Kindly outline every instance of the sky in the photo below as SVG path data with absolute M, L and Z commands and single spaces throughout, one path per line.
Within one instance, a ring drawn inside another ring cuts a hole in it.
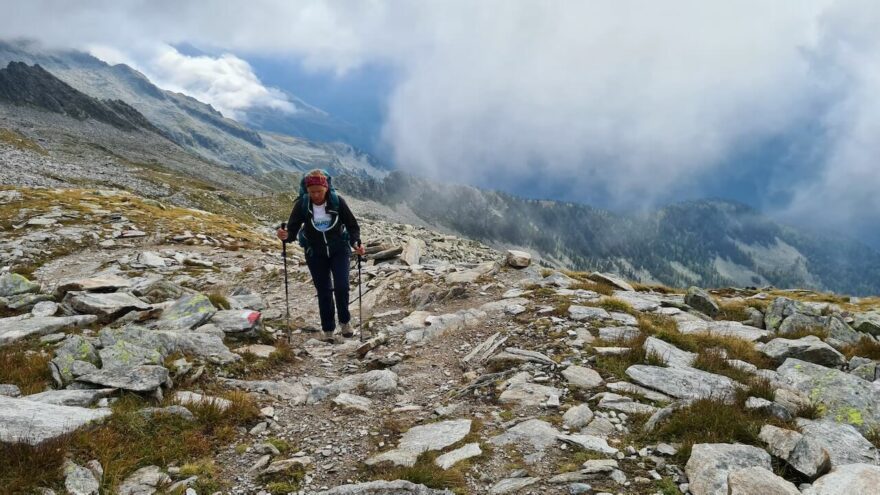
M 382 157 L 400 169 L 425 176 L 540 197 L 570 200 L 621 210 L 636 210 L 687 199 L 714 198 L 740 200 L 790 224 L 840 231 L 880 246 L 880 97 L 880 4 L 870 0 L 698 1 L 479 0 L 249 1 L 1 1 L 0 38 L 33 38 L 51 46 L 84 49 L 110 63 L 129 63 L 165 88 L 185 92 L 235 118 L 255 106 L 297 111 L 287 92 L 368 130 L 377 140 Z

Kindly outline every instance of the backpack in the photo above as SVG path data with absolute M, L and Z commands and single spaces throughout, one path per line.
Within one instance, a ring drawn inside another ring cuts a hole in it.
M 321 171 L 327 179 L 328 185 L 328 196 L 327 201 L 329 208 L 337 212 L 338 215 L 340 204 L 339 197 L 332 183 L 332 178 L 326 170 L 321 169 Z M 311 202 L 305 183 L 306 175 L 304 175 L 300 182 L 299 200 L 304 218 L 308 219 Z M 311 253 L 311 249 L 310 244 L 305 234 L 305 227 L 299 231 L 297 237 L 298 243 L 306 253 Z M 347 230 L 343 224 L 342 229 L 342 239 L 346 246 L 349 242 L 349 235 Z

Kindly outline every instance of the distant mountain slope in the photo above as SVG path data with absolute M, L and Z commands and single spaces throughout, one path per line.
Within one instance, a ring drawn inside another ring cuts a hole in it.
M 175 142 L 191 152 L 240 172 L 251 174 L 266 172 L 275 169 L 300 170 L 313 166 L 319 166 L 354 175 L 381 176 L 384 172 L 376 168 L 364 154 L 349 146 L 340 146 L 334 143 L 317 143 L 301 138 L 284 138 L 270 137 L 222 115 L 209 105 L 187 96 L 158 88 L 142 74 L 123 64 L 111 66 L 83 52 L 45 50 L 32 43 L 22 42 L 0 42 L 0 67 L 16 61 L 39 65 L 66 83 L 87 95 L 101 99 L 122 100 L 140 112 Z
M 0 68 L 0 101 L 17 105 L 27 105 L 67 115 L 80 120 L 91 118 L 111 125 L 122 130 L 144 130 L 161 134 L 161 131 L 136 110 L 121 100 L 97 100 L 71 87 L 37 65 L 29 66 L 20 62 L 10 62 L 7 68 Z
M 858 295 L 880 293 L 880 252 L 850 239 L 812 234 L 778 224 L 745 205 L 721 201 L 696 201 L 676 204 L 644 215 L 623 215 L 579 204 L 524 199 L 507 194 L 464 186 L 432 183 L 394 171 L 383 181 L 342 177 L 337 182 L 344 191 L 414 213 L 425 221 L 498 246 L 510 245 L 531 248 L 549 261 L 572 268 L 614 271 L 632 279 L 678 286 L 749 286 L 808 287 Z

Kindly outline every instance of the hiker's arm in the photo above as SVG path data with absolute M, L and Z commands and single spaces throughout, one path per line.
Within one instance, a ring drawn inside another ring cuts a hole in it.
M 344 199 L 345 198 L 339 197 L 340 205 L 340 215 L 342 221 L 349 233 L 351 247 L 356 247 L 361 241 L 359 224 Z
M 300 204 L 300 200 L 295 200 L 292 210 L 287 223 L 287 230 L 288 234 L 287 238 L 284 242 L 288 243 L 293 241 L 296 237 L 305 220 L 302 212 L 302 208 Z

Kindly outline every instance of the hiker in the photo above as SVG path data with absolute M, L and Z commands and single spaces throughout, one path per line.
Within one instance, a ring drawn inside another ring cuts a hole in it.
M 329 174 L 316 168 L 303 177 L 300 186 L 300 195 L 294 204 L 286 228 L 277 229 L 277 237 L 285 243 L 291 242 L 290 232 L 294 232 L 305 253 L 305 259 L 317 292 L 320 318 L 325 341 L 332 342 L 336 325 L 334 315 L 334 298 L 343 337 L 350 337 L 354 335 L 350 322 L 349 301 L 349 265 L 352 248 L 359 257 L 366 253 L 360 242 L 360 229 L 356 219 L 343 198 L 336 193 Z

